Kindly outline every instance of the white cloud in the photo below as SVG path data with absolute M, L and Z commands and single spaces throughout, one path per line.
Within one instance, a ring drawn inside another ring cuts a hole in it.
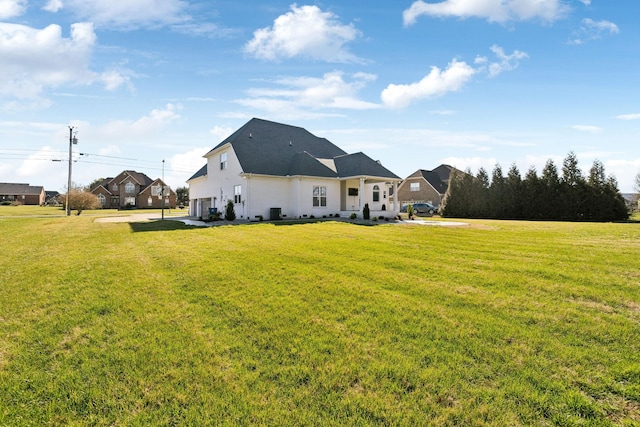
M 309 110 L 329 109 L 364 110 L 380 108 L 380 105 L 358 99 L 356 94 L 370 82 L 376 79 L 375 75 L 364 73 L 357 73 L 347 76 L 342 71 L 334 71 L 324 74 L 321 78 L 311 77 L 292 77 L 275 80 L 276 88 L 252 88 L 247 91 L 249 98 L 242 99 L 235 101 L 242 105 L 289 118 L 336 116 L 332 114 L 318 113 Z
M 476 73 L 475 69 L 464 62 L 453 60 L 444 71 L 435 66 L 431 68 L 431 72 L 418 82 L 409 84 L 390 84 L 382 91 L 381 96 L 384 105 L 391 108 L 402 108 L 407 106 L 414 101 L 425 98 L 443 95 L 447 93 L 460 90 L 472 77 Z
M 49 12 L 55 13 L 62 9 L 63 8 L 63 4 L 61 0 L 48 0 L 47 3 L 42 9 Z
M 490 50 L 497 56 L 499 62 L 491 62 L 488 68 L 489 76 L 494 77 L 503 72 L 512 70 L 518 67 L 520 60 L 528 58 L 528 54 L 522 51 L 516 50 L 510 55 L 506 54 L 501 46 L 493 45 Z
M 578 0 L 586 6 L 590 6 L 591 4 L 591 0 Z
M 126 0 L 65 0 L 65 8 L 77 15 L 80 19 L 92 22 L 98 27 L 104 28 L 131 29 L 142 27 L 160 27 L 165 25 L 181 23 L 189 19 L 185 12 L 188 6 L 188 2 L 183 0 L 138 0 L 134 1 Z
M 116 145 L 109 145 L 109 146 L 101 148 L 99 151 L 99 155 L 106 156 L 113 156 L 118 155 L 122 153 L 121 148 Z
M 572 34 L 572 38 L 569 40 L 569 44 L 574 44 L 579 45 L 594 40 L 602 39 L 603 37 L 618 34 L 620 31 L 618 27 L 615 23 L 605 20 L 597 21 L 587 18 L 582 20 L 582 26 Z
M 448 116 L 456 114 L 456 112 L 452 110 L 433 110 L 428 112 L 430 113 L 428 114 L 444 116 Z
M 220 37 L 228 37 L 236 35 L 240 33 L 240 30 L 231 28 L 221 27 L 213 23 L 207 22 L 192 22 L 188 20 L 187 22 L 171 25 L 172 30 L 178 33 L 193 36 L 202 36 L 211 38 Z
M 88 85 L 98 81 L 103 81 L 108 89 L 114 89 L 127 81 L 126 76 L 117 77 L 115 71 L 102 76 L 89 69 L 90 58 L 96 41 L 93 25 L 89 23 L 76 23 L 71 25 L 69 38 L 62 37 L 62 28 L 57 25 L 50 25 L 41 30 L 18 24 L 0 23 L 0 55 L 2 62 L 0 69 L 0 99 L 4 99 L 3 108 L 15 110 L 21 107 L 36 108 L 46 106 L 49 101 L 43 98 L 42 94 L 46 89 L 67 85 Z
M 210 130 L 209 133 L 214 136 L 215 140 L 220 142 L 222 141 L 232 134 L 235 130 L 234 128 L 228 127 L 215 126 L 215 127 Z
M 186 186 L 186 181 L 206 163 L 206 161 L 203 157 L 210 149 L 211 147 L 199 147 L 184 153 L 176 154 L 169 158 L 167 164 L 168 168 L 165 181 L 169 183 L 172 182 L 177 186 Z
M 633 159 L 632 158 L 626 159 L 611 159 L 604 162 L 605 169 L 608 175 L 614 175 L 618 183 L 621 192 L 634 192 L 634 184 L 636 175 L 640 169 L 640 157 Z
M 547 22 L 552 22 L 563 17 L 569 9 L 561 0 L 481 0 L 446 0 L 439 3 L 428 3 L 418 0 L 402 13 L 405 27 L 414 24 L 419 16 L 423 15 L 441 17 L 452 17 L 465 18 L 474 17 L 486 19 L 490 22 L 524 21 L 533 19 L 537 19 Z
M 7 19 L 22 15 L 26 11 L 27 0 L 0 0 L 0 19 Z
M 122 69 L 121 70 L 115 69 L 111 69 L 100 74 L 98 78 L 104 85 L 106 90 L 112 91 L 122 86 L 126 86 L 130 89 L 133 90 L 133 85 L 131 82 L 131 75 L 134 75 L 130 70 Z
M 617 119 L 622 120 L 639 120 L 640 118 L 640 113 L 636 113 L 634 114 L 630 114 L 620 115 L 616 116 Z
M 603 131 L 603 128 L 595 126 L 587 125 L 576 125 L 572 126 L 573 129 L 579 131 L 591 133 L 599 133 Z
M 474 74 L 486 71 L 490 77 L 494 77 L 503 72 L 513 70 L 519 66 L 519 61 L 528 57 L 527 53 L 517 50 L 510 54 L 506 54 L 501 46 L 494 45 L 490 48 L 497 58 L 497 61 L 491 62 L 488 58 L 479 56 L 475 58 L 474 62 L 478 67 L 474 68 L 465 62 L 460 62 L 454 59 L 444 71 L 435 66 L 431 68 L 431 72 L 420 81 L 416 83 L 406 84 L 390 84 L 383 90 L 381 97 L 385 106 L 392 108 L 403 108 L 417 100 L 432 97 L 441 96 L 449 92 L 457 91 L 470 81 Z
M 68 156 L 66 154 L 65 159 L 61 159 L 59 152 L 54 150 L 50 146 L 46 146 L 31 155 L 18 166 L 15 172 L 17 177 L 23 180 L 27 181 L 32 178 L 45 175 L 49 172 L 54 173 L 60 170 L 59 163 L 55 163 L 51 160 L 67 160 Z
M 316 6 L 299 6 L 291 5 L 291 11 L 278 17 L 271 28 L 263 28 L 254 32 L 254 38 L 247 43 L 244 48 L 245 52 L 258 58 L 271 61 L 300 57 L 335 63 L 364 62 L 348 51 L 345 45 L 359 37 L 360 33 L 352 24 L 344 25 L 338 21 L 337 16 L 330 12 L 323 12 Z
M 3 65 L 0 69 L 0 96 L 9 96 L 21 99 L 33 98 L 38 96 L 44 87 L 50 86 L 54 87 L 64 83 L 73 82 L 87 83 L 93 78 L 87 68 L 88 60 L 95 37 L 91 24 L 73 24 L 71 32 L 71 38 L 62 38 L 61 27 L 57 25 L 51 25 L 41 30 L 22 25 L 0 23 L 0 55 L 3 59 Z M 59 58 L 66 58 L 62 62 Z
M 154 137 L 169 124 L 182 118 L 177 112 L 181 107 L 173 104 L 168 104 L 162 109 L 154 109 L 149 114 L 134 121 L 125 121 L 121 120 L 110 122 L 97 132 L 100 134 L 101 139 L 127 139 L 131 137 L 138 139 L 150 138 Z

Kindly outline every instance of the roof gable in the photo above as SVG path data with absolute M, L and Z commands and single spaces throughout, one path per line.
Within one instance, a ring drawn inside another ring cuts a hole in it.
M 188 177 L 187 182 L 200 177 L 207 176 L 208 173 L 207 164 L 206 164 L 201 168 L 194 174 L 189 178 Z
M 289 175 L 292 168 L 292 164 L 298 155 L 305 152 L 316 158 L 333 158 L 347 153 L 324 138 L 319 138 L 302 128 L 254 118 L 239 129 L 209 152 L 206 157 L 226 144 L 231 145 L 244 172 L 280 176 Z
M 383 167 L 381 163 L 372 159 L 361 152 L 345 155 L 334 158 L 339 177 L 367 176 L 394 179 L 400 179 L 399 177 L 384 167 Z
M 448 188 L 451 172 L 457 169 L 449 165 L 442 164 L 432 170 L 427 170 L 419 169 L 408 177 L 407 180 L 411 178 L 417 178 L 421 177 L 439 193 L 439 194 L 444 195 Z
M 302 175 L 322 177 L 329 177 L 333 178 L 337 177 L 336 171 L 333 170 L 322 161 L 310 155 L 309 153 L 304 152 L 302 153 L 297 153 L 292 161 L 287 175 Z
M 129 177 L 142 187 L 146 187 L 151 184 L 153 180 L 145 174 L 135 171 L 127 170 L 122 173 L 118 176 L 124 176 L 116 183 L 121 184 Z

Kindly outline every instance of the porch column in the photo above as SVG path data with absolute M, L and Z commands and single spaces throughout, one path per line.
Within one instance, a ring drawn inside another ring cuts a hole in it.
M 359 212 L 363 214 L 364 204 L 364 188 L 365 178 L 360 178 L 359 193 Z

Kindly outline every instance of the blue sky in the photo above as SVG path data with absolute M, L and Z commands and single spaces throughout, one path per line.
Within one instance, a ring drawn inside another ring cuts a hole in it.
M 491 172 L 497 162 L 505 172 L 515 162 L 523 176 L 532 165 L 540 172 L 549 158 L 559 167 L 570 150 L 576 153 L 585 175 L 595 158 L 604 163 L 607 173 L 616 177 L 622 192 L 632 192 L 634 177 L 640 170 L 640 84 L 640 3 L 636 0 L 569 0 L 325 1 L 317 2 L 205 0 L 0 0 L 0 182 L 24 182 L 63 192 L 67 179 L 69 126 L 76 127 L 79 144 L 74 147 L 73 182 L 86 185 L 96 178 L 114 176 L 124 169 L 135 169 L 153 178 L 163 176 L 173 188 L 186 185 L 185 180 L 205 163 L 201 156 L 253 116 L 303 127 L 350 152 L 363 151 L 401 177 L 445 163 L 476 172 L 480 166 Z

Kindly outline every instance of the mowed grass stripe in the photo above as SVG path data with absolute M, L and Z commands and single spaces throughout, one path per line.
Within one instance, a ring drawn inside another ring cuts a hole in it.
M 473 221 L 465 228 L 381 225 L 370 228 L 333 222 L 287 226 L 263 224 L 202 229 L 149 224 L 143 233 L 124 223 L 96 223 L 87 217 L 0 220 L 4 246 L 0 269 L 0 425 L 72 424 L 117 425 L 181 424 L 192 425 L 415 425 L 436 424 L 493 425 L 629 425 L 640 422 L 640 385 L 638 267 L 640 232 L 636 224 L 585 224 Z

